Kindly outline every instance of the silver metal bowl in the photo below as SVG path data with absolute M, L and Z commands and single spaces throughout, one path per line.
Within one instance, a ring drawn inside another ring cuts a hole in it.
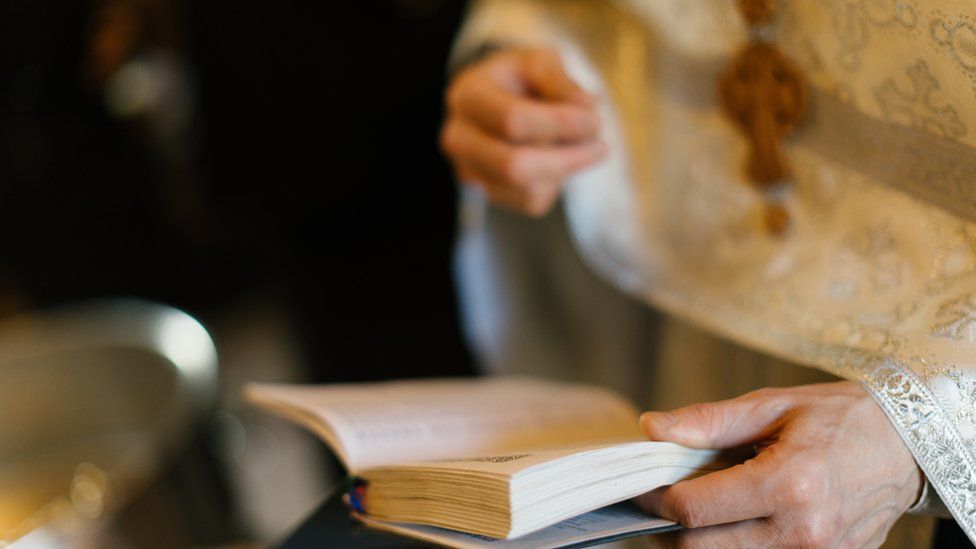
M 216 391 L 217 357 L 213 342 L 204 327 L 190 315 L 169 307 L 140 301 L 100 301 L 81 304 L 23 316 L 0 323 L 0 546 L 19 539 L 22 546 L 31 539 L 68 539 L 96 529 L 155 476 L 163 460 L 183 443 L 193 420 L 211 404 Z

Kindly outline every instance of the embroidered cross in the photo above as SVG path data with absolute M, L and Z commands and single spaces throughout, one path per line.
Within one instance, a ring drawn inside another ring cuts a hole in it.
M 747 175 L 761 190 L 784 181 L 790 174 L 790 169 L 781 146 L 781 140 L 794 131 L 802 119 L 806 104 L 806 89 L 798 72 L 773 45 L 758 42 L 749 44 L 734 60 L 728 72 L 722 77 L 720 85 L 722 106 L 727 115 L 749 140 L 750 149 L 747 164 Z
M 746 165 L 746 173 L 752 183 L 770 198 L 770 191 L 786 181 L 790 175 L 790 168 L 781 144 L 782 139 L 792 133 L 803 119 L 807 103 L 807 87 L 798 69 L 773 45 L 759 39 L 760 29 L 772 19 L 772 3 L 768 0 L 740 0 L 740 10 L 751 29 L 753 38 L 732 61 L 730 67 L 719 79 L 719 97 L 723 110 L 732 122 L 745 136 L 750 144 Z M 783 207 L 774 201 L 768 201 L 766 215 L 767 227 L 774 233 L 783 233 L 788 222 L 788 215 Z

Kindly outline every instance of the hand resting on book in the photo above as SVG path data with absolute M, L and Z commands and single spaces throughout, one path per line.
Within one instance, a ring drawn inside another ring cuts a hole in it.
M 689 528 L 655 540 L 681 547 L 742 547 L 759 546 L 848 547 L 879 546 L 896 520 L 917 500 L 923 480 L 922 473 L 882 410 L 865 391 L 851 381 L 780 389 L 762 389 L 731 400 L 685 407 L 671 412 L 646 412 L 641 418 L 641 427 L 651 440 L 672 442 L 692 447 L 727 448 L 755 444 L 756 456 L 737 466 L 659 489 L 638 498 L 638 502 L 647 512 L 676 521 Z

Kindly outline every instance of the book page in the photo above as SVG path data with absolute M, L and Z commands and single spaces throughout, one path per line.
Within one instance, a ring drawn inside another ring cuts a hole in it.
M 508 540 L 491 538 L 429 526 L 384 522 L 356 514 L 356 518 L 372 528 L 445 546 L 463 549 L 503 549 L 529 547 L 546 548 L 580 547 L 622 539 L 629 537 L 658 533 L 679 528 L 674 522 L 646 515 L 629 502 L 623 502 L 572 518 L 519 538 Z
M 365 471 L 367 479 L 375 478 L 377 472 L 390 471 L 397 473 L 421 471 L 452 471 L 460 474 L 469 473 L 484 473 L 500 476 L 511 477 L 521 472 L 543 464 L 551 464 L 561 459 L 601 450 L 617 451 L 624 443 L 639 444 L 644 447 L 656 447 L 663 451 L 677 446 L 670 443 L 641 441 L 636 443 L 632 437 L 594 444 L 570 445 L 535 449 L 524 447 L 515 453 L 487 454 L 465 457 L 457 457 L 399 462 L 391 466 L 376 466 Z
M 638 456 L 642 457 L 651 456 L 670 465 L 681 465 L 691 468 L 721 468 L 733 462 L 716 450 L 686 448 L 673 443 L 626 437 L 614 441 L 532 449 L 526 448 L 517 452 L 465 457 L 397 462 L 390 466 L 375 466 L 365 471 L 367 480 L 376 477 L 378 472 L 390 471 L 398 474 L 422 472 L 449 471 L 460 474 L 469 473 L 511 477 L 540 465 L 551 465 L 570 457 L 578 464 L 581 457 L 587 460 Z
M 350 470 L 355 472 L 369 467 L 423 460 L 490 455 L 529 449 L 583 444 L 640 437 L 637 411 L 622 398 L 606 390 L 590 386 L 520 378 L 488 378 L 484 379 L 391 382 L 368 384 L 320 386 L 278 385 L 250 385 L 245 392 L 252 401 L 280 413 L 286 408 L 292 412 L 282 414 L 311 428 L 335 448 Z

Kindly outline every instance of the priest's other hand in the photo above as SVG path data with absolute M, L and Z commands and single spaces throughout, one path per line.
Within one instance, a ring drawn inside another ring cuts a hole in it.
M 447 115 L 441 134 L 442 148 L 451 161 L 459 182 L 482 187 L 492 202 L 532 216 L 541 216 L 549 211 L 559 195 L 563 183 L 573 173 L 597 162 L 606 154 L 606 147 L 598 138 L 600 123 L 594 98 L 583 90 L 567 75 L 557 54 L 549 50 L 510 49 L 496 52 L 467 67 L 454 78 L 447 92 Z
M 731 400 L 690 406 L 669 413 L 647 412 L 641 418 L 641 427 L 650 439 L 703 448 L 728 448 L 754 444 L 756 456 L 737 466 L 650 492 L 636 500 L 646 511 L 678 522 L 689 528 L 658 540 L 676 547 L 879 547 L 897 518 L 917 500 L 924 476 L 882 410 L 864 390 L 850 381 L 779 389 L 762 389 Z

